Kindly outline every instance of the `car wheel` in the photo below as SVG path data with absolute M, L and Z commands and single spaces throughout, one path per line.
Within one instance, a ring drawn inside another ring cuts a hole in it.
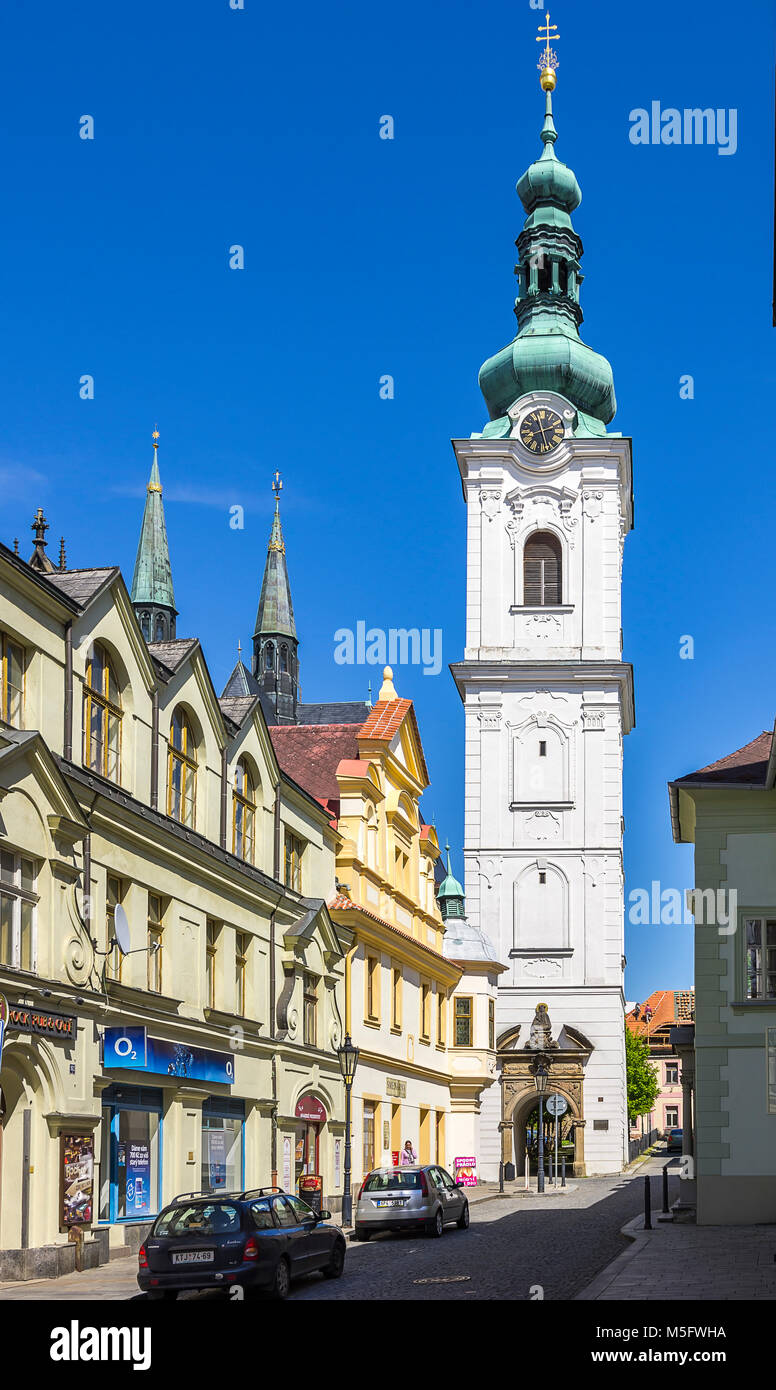
M 360 1242 L 365 1242 L 369 1240 L 370 1234 L 364 1227 L 355 1227 L 355 1239 Z
M 468 1200 L 464 1205 L 463 1211 L 456 1224 L 459 1229 L 464 1230 L 468 1229 L 470 1222 L 470 1216 Z
M 324 1276 L 329 1279 L 335 1279 L 341 1277 L 344 1271 L 345 1259 L 345 1245 L 338 1240 L 333 1248 L 330 1259 L 327 1265 L 323 1267 L 322 1272 Z
M 427 1223 L 426 1232 L 429 1237 L 441 1237 L 443 1234 L 444 1226 L 442 1212 L 441 1208 L 438 1208 L 433 1218 Z
M 290 1272 L 288 1262 L 285 1257 L 282 1257 L 277 1264 L 273 1281 L 270 1291 L 272 1297 L 278 1300 L 282 1300 L 286 1298 L 290 1291 Z

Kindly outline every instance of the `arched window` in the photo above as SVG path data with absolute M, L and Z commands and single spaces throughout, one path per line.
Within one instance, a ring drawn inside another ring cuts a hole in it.
M 288 672 L 288 648 L 284 643 L 280 648 L 280 670 L 282 674 Z
M 270 642 L 266 644 L 265 651 L 265 669 L 270 672 L 274 667 L 274 644 Z
M 142 635 L 147 642 L 150 642 L 151 638 L 151 631 L 150 616 L 148 612 L 144 612 L 141 616 L 140 622 Z
M 94 771 L 115 782 L 119 782 L 122 708 L 120 693 L 114 670 L 106 651 L 100 644 L 95 644 L 87 662 L 84 690 L 84 764 Z
M 162 615 L 157 615 L 155 625 L 155 641 L 160 642 L 165 640 L 165 630 L 164 619 Z
M 529 538 L 524 547 L 524 580 L 523 603 L 527 606 L 552 606 L 562 604 L 562 555 L 560 543 L 552 533 L 536 533 Z
M 170 728 L 169 746 L 168 795 L 168 814 L 182 824 L 193 828 L 195 822 L 197 761 L 195 741 L 189 720 L 180 705 L 174 711 Z
M 252 864 L 254 856 L 254 843 L 256 798 L 254 782 L 245 759 L 240 759 L 235 770 L 233 800 L 233 853 Z

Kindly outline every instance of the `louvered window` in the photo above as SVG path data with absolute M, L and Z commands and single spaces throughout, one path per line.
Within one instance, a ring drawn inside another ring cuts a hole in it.
M 561 547 L 557 539 L 549 533 L 537 533 L 527 541 L 524 551 L 524 590 L 523 601 L 526 606 L 546 606 L 559 605 L 561 601 Z

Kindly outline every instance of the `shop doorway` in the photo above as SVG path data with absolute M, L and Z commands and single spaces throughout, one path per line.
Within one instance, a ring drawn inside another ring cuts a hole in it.
M 103 1093 L 102 1127 L 100 1161 L 100 1196 L 99 1217 L 101 1221 L 118 1221 L 147 1220 L 159 1211 L 161 1195 L 161 1164 L 162 1092 L 153 1088 L 113 1085 Z
M 299 1099 L 296 1105 L 295 1114 L 297 1121 L 295 1136 L 295 1186 L 298 1190 L 300 1177 L 321 1173 L 320 1163 L 321 1159 L 320 1149 L 321 1131 L 327 1120 L 327 1113 L 321 1101 L 310 1093 Z

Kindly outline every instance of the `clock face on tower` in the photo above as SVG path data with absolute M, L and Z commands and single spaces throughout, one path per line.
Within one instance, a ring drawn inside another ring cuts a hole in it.
M 564 424 L 560 416 L 549 408 L 542 407 L 533 410 L 526 415 L 521 424 L 519 433 L 522 444 L 532 453 L 543 455 L 548 453 L 562 442 L 565 436 Z

